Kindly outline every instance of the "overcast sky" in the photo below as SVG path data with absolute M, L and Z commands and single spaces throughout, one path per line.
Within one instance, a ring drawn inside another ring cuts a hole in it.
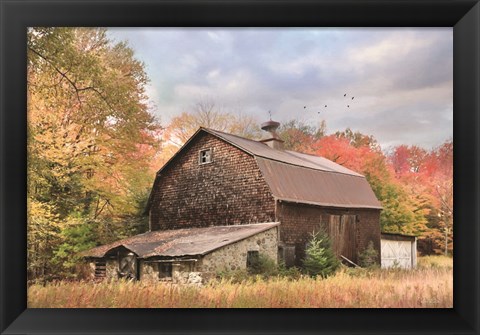
M 223 110 L 255 115 L 261 121 L 267 121 L 269 109 L 274 120 L 284 122 L 295 117 L 309 124 L 317 124 L 321 119 L 326 119 L 328 132 L 350 128 L 375 136 L 384 149 L 397 144 L 415 144 L 430 149 L 453 137 L 453 37 L 452 28 L 268 28 L 109 28 L 110 37 L 117 41 L 126 41 L 134 50 L 137 58 L 145 63 L 148 76 L 151 80 L 147 92 L 155 107 L 155 113 L 165 126 L 173 116 L 189 110 L 194 103 L 206 99 L 214 100 Z

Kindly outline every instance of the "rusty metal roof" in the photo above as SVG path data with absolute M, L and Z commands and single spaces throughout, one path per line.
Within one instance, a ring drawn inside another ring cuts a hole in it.
M 286 150 L 276 150 L 263 143 L 215 130 L 206 128 L 202 128 L 207 132 L 214 135 L 243 150 L 255 156 L 274 160 L 290 164 L 317 170 L 347 174 L 364 177 L 362 175 L 322 157 L 305 154 Z
M 382 205 L 377 199 L 364 176 L 322 157 L 291 151 L 274 149 L 261 142 L 207 128 L 199 128 L 196 132 L 159 172 L 169 164 L 180 151 L 194 138 L 201 132 L 209 133 L 254 156 L 274 196 L 282 200 L 323 206 L 347 208 L 370 208 L 381 209 Z M 146 211 L 150 208 L 158 177 L 158 174 L 148 201 Z
M 377 199 L 365 177 L 325 171 L 296 166 L 268 159 L 257 157 L 256 160 L 259 167 L 274 196 L 278 199 L 286 201 L 332 207 L 357 208 L 369 208 L 382 209 L 381 203 Z
M 215 135 L 255 156 L 258 165 L 273 195 L 278 199 L 286 201 L 332 207 L 353 208 L 368 208 L 381 209 L 382 207 L 364 176 L 322 157 L 285 150 L 276 150 L 262 143 L 237 136 L 209 129 L 204 130 Z
M 205 255 L 217 249 L 244 239 L 278 226 L 278 222 L 265 223 L 225 226 L 217 226 L 202 228 L 193 228 L 172 230 L 154 231 L 138 235 L 109 244 L 97 247 L 81 253 L 82 257 L 102 258 L 109 251 L 115 248 L 122 246 L 132 251 L 140 258 L 145 258 L 157 256 L 172 257 L 190 256 Z

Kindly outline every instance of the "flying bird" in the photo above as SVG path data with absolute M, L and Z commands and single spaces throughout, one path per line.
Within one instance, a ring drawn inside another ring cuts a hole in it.
M 327 105 L 324 106 L 327 107 Z
M 302 107 L 305 109 L 306 107 L 307 106 Z
M 346 97 L 346 93 L 345 92 L 344 97 Z
M 355 97 L 352 97 L 352 101 L 354 98 Z
M 349 108 L 349 105 L 346 106 Z

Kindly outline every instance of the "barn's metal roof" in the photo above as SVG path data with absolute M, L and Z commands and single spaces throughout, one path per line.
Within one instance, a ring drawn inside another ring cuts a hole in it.
M 377 199 L 366 179 L 363 177 L 339 173 L 335 173 L 296 166 L 272 160 L 257 157 L 256 160 L 259 167 L 274 196 L 278 199 L 291 202 L 304 203 L 332 207 L 355 208 L 369 208 L 382 209 L 381 203 Z
M 221 138 L 226 141 L 255 156 L 261 157 L 294 165 L 322 171 L 334 172 L 362 177 L 364 176 L 322 157 L 305 154 L 292 151 L 274 149 L 263 143 L 234 135 L 211 129 L 203 128 L 206 131 Z
M 239 241 L 278 226 L 279 222 L 224 226 L 217 226 L 202 228 L 193 228 L 172 230 L 154 231 L 138 235 L 91 249 L 82 253 L 82 257 L 100 258 L 104 257 L 108 251 L 122 246 L 133 252 L 140 258 L 147 258 L 156 256 L 173 257 L 205 255 L 215 250 L 225 246 Z
M 274 149 L 261 142 L 207 128 L 201 127 L 162 168 L 159 172 L 163 170 L 174 158 L 181 151 L 201 132 L 206 132 L 223 140 L 255 157 L 265 179 L 275 197 L 281 200 L 307 204 L 345 208 L 366 208 L 381 209 L 382 205 L 377 199 L 364 176 L 322 157 L 285 150 Z M 148 212 L 159 176 L 157 174 L 147 205 Z
M 322 157 L 305 154 L 292 151 L 276 150 L 262 143 L 207 128 L 206 131 L 215 135 L 255 156 L 258 165 L 273 195 L 278 199 L 286 201 L 333 207 L 354 208 L 368 208 L 381 209 L 382 207 L 364 176 Z

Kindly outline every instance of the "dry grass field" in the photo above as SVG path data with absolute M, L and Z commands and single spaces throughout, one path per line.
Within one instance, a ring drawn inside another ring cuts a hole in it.
M 414 270 L 391 269 L 387 270 L 377 269 L 372 270 L 343 268 L 334 275 L 326 279 L 314 279 L 305 277 L 295 280 L 284 278 L 271 278 L 267 280 L 255 278 L 236 283 L 228 280 L 213 281 L 202 287 L 182 286 L 160 283 L 152 285 L 139 282 L 105 282 L 101 283 L 79 282 L 62 282 L 43 285 L 31 285 L 28 290 L 28 308 L 35 308 L 449 308 L 453 307 L 453 259 L 439 256 L 419 257 L 419 266 Z

